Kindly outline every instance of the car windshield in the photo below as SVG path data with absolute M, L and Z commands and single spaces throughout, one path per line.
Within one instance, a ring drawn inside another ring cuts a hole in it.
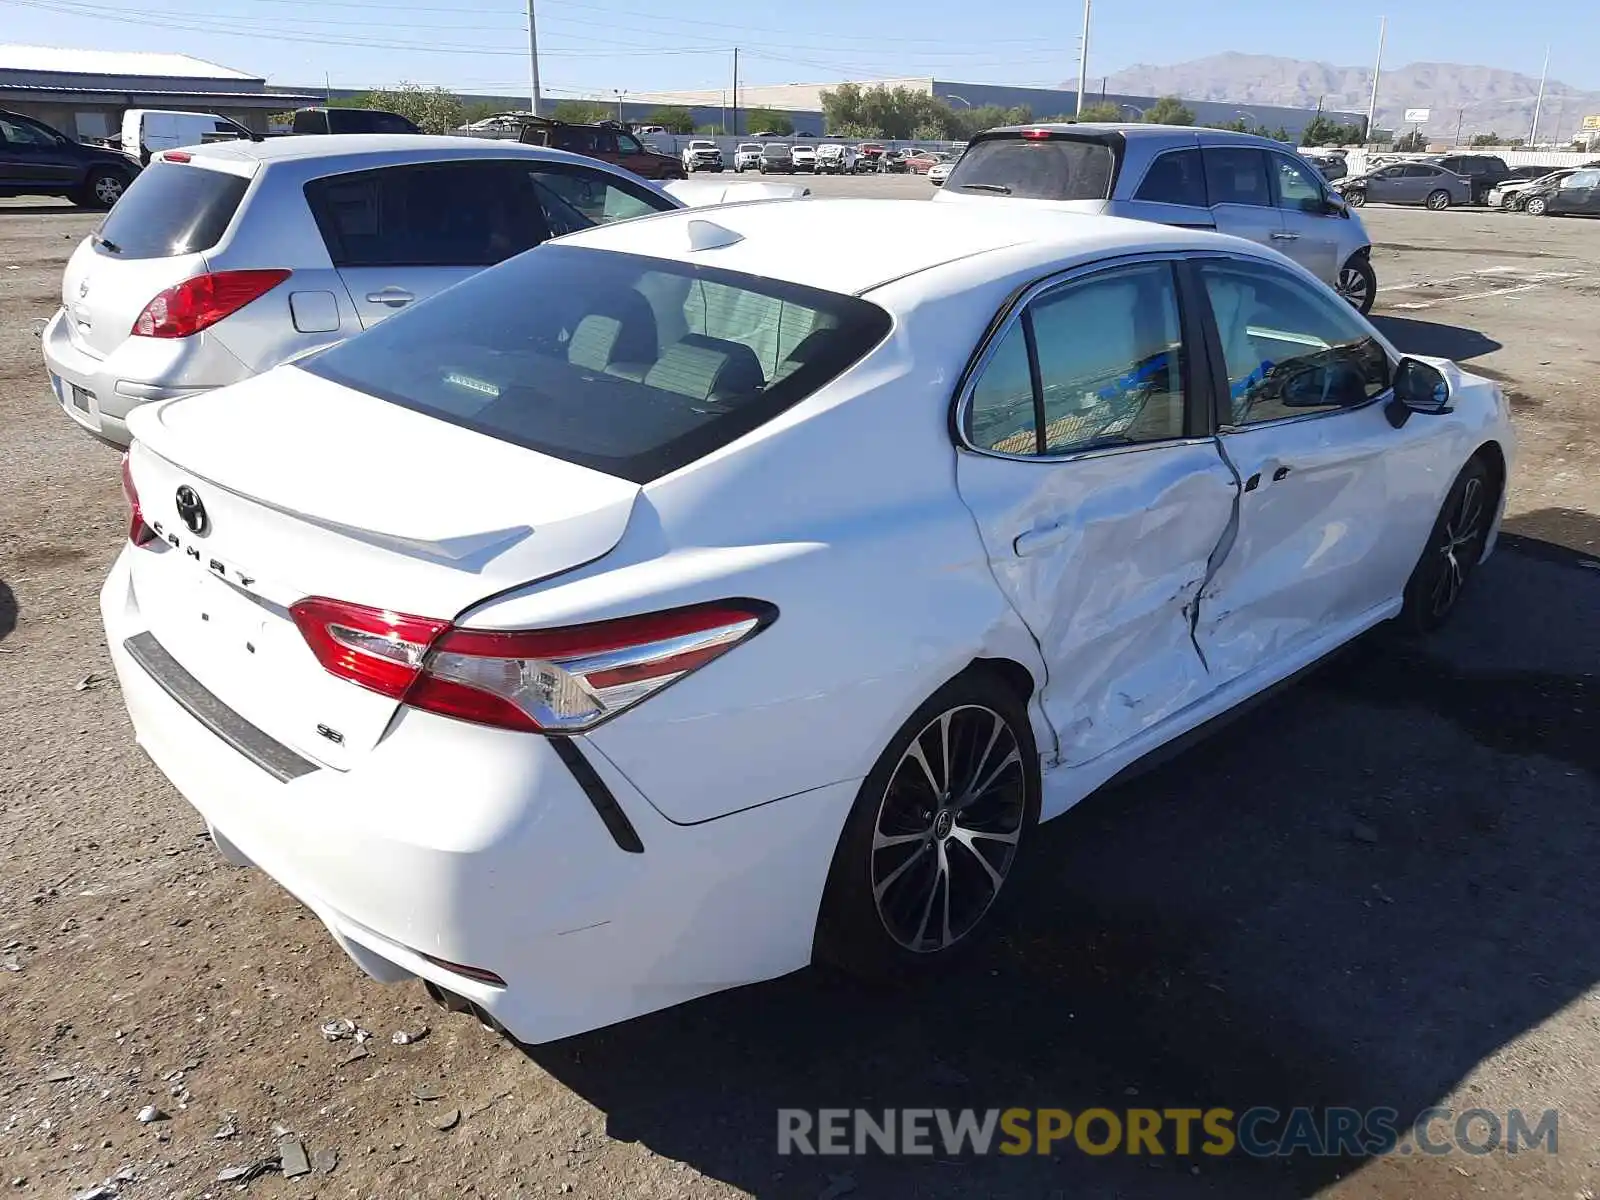
M 549 243 L 482 273 L 298 365 L 313 374 L 458 426 L 642 484 L 713 452 L 812 394 L 863 356 L 890 331 L 888 313 L 865 300 L 712 267 Z
M 968 148 L 946 183 L 949 188 L 983 194 L 1029 199 L 1072 200 L 1103 200 L 1110 196 L 1115 161 L 1111 146 L 1102 141 L 1060 136 L 1026 138 L 1008 133 L 976 142 Z
M 790 154 L 790 147 L 785 144 L 768 144 L 763 150 L 764 155 L 779 157 Z
M 152 259 L 195 253 L 211 249 L 219 241 L 238 210 L 250 181 L 244 177 L 201 167 L 156 161 L 138 175 L 106 218 L 96 236 L 96 243 L 108 252 L 127 259 Z

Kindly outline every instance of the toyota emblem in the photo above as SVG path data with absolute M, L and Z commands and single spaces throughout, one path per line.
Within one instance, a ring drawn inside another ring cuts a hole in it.
M 208 518 L 205 507 L 195 490 L 186 484 L 178 488 L 176 494 L 176 506 L 179 517 L 191 532 L 197 535 L 206 533 L 208 526 Z
M 86 277 L 80 283 L 78 290 L 79 299 L 86 297 L 89 290 L 89 281 Z

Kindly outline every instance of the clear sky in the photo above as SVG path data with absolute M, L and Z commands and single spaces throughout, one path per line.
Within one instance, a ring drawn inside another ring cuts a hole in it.
M 1082 10 L 1073 0 L 1013 0 L 1001 6 L 953 0 L 797 0 L 767 4 L 731 0 L 536 0 L 544 91 L 549 96 L 661 90 L 728 86 L 732 45 L 741 46 L 741 82 L 777 83 L 926 74 L 949 80 L 1052 86 L 1076 77 Z M 0 0 L 0 41 L 73 47 L 181 52 L 267 76 L 272 83 L 372 87 L 408 80 L 466 91 L 527 94 L 526 0 L 95 0 Z M 1423 61 L 1481 64 L 1538 75 L 1546 43 L 1553 44 L 1550 77 L 1578 87 L 1600 88 L 1600 60 L 1592 2 L 1549 0 L 1530 8 L 1487 0 L 1226 0 L 1095 0 L 1089 62 L 1091 79 L 1137 62 L 1169 63 L 1229 50 L 1320 60 L 1340 65 L 1371 65 L 1381 12 L 1390 17 L 1386 65 Z

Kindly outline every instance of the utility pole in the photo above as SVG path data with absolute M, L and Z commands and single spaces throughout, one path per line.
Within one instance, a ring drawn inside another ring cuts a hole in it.
M 527 12 L 529 43 L 531 95 L 532 112 L 534 116 L 540 116 L 541 100 L 541 91 L 534 0 L 527 0 Z
M 1366 138 L 1368 143 L 1374 143 L 1376 107 L 1382 58 L 1386 36 L 1386 17 L 1380 17 L 1380 39 L 1373 77 L 1367 120 Z
M 1076 103 L 1076 115 L 1081 117 L 1085 104 L 1085 94 L 1087 83 L 1087 62 L 1088 58 L 1092 0 L 1084 0 L 1083 25 L 1082 38 L 1080 46 L 1080 59 Z
M 1537 97 L 1528 140 L 1528 146 L 1531 150 L 1537 144 L 1537 134 L 1543 98 L 1545 91 L 1550 52 L 1547 46 L 1542 69 Z
M 1454 142 L 1455 147 L 1461 147 L 1461 135 L 1464 118 L 1464 108 L 1458 108 L 1458 120 Z
M 731 135 L 735 137 L 739 136 L 739 107 L 738 84 L 738 67 L 739 47 L 733 47 L 733 56 L 732 91 L 731 95 L 732 103 L 732 124 Z

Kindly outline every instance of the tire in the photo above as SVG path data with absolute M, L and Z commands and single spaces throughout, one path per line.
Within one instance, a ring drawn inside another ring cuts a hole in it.
M 1539 217 L 1547 215 L 1548 211 L 1547 200 L 1543 197 L 1532 197 L 1526 201 L 1523 207 L 1525 212 L 1532 216 Z
M 1370 313 L 1374 303 L 1377 287 L 1376 275 L 1367 254 L 1354 254 L 1341 268 L 1336 291 L 1363 315 Z
M 1361 189 L 1352 189 L 1344 198 L 1346 203 L 1350 207 L 1355 208 L 1364 207 L 1367 201 L 1367 196 L 1365 191 Z
M 80 193 L 72 199 L 80 207 L 100 210 L 109 209 L 121 196 L 129 181 L 124 173 L 110 169 L 95 169 L 87 177 Z
M 1485 461 L 1476 455 L 1462 468 L 1445 499 L 1422 554 L 1406 586 L 1403 609 L 1398 619 L 1405 631 L 1418 634 L 1429 633 L 1443 626 L 1453 613 L 1483 552 L 1499 499 Z
M 1449 208 L 1451 204 L 1451 198 L 1449 192 L 1443 189 L 1438 189 L 1428 195 L 1425 201 L 1425 206 L 1431 211 L 1443 211 Z
M 836 848 L 818 920 L 815 949 L 819 958 L 857 976 L 880 981 L 900 980 L 941 968 L 978 939 L 1038 820 L 1040 787 L 1038 755 L 1024 701 L 994 673 L 975 668 L 947 683 L 917 709 L 891 740 L 864 781 Z

